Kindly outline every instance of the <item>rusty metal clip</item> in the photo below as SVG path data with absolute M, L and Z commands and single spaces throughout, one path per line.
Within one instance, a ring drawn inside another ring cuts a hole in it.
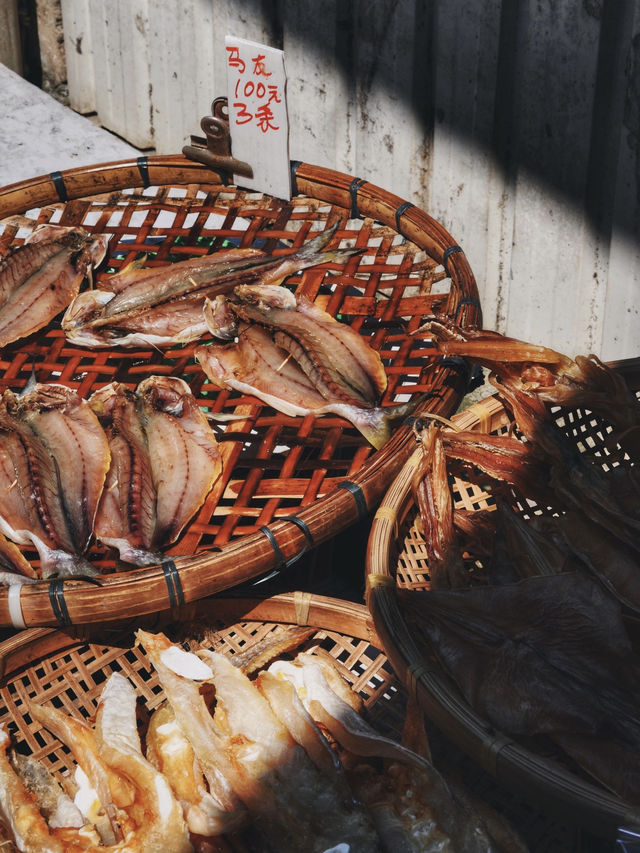
M 191 144 L 183 147 L 182 152 L 185 157 L 194 160 L 214 169 L 219 170 L 249 178 L 253 178 L 253 170 L 250 164 L 236 159 L 231 155 L 231 138 L 229 130 L 228 107 L 227 97 L 218 97 L 213 101 L 211 109 L 212 115 L 203 117 L 200 125 L 206 137 L 190 136 Z

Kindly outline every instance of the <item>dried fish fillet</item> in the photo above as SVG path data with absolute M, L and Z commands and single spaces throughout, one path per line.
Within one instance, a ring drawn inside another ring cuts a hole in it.
M 302 295 L 296 296 L 279 288 L 261 285 L 242 285 L 235 288 L 231 296 L 218 298 L 225 300 L 228 310 L 240 320 L 260 325 L 270 332 L 276 344 L 292 356 L 322 396 L 328 400 L 369 408 L 377 404 L 387 385 L 386 374 L 378 353 L 370 347 L 365 339 L 347 324 L 341 323 Z M 212 334 L 216 335 L 220 327 L 213 308 L 209 306 L 204 312 Z
M 327 262 L 340 262 L 360 252 L 352 249 L 322 251 L 330 241 L 337 228 L 337 224 L 306 243 L 301 249 L 288 254 L 270 255 L 251 249 L 235 249 L 151 269 L 129 269 L 105 279 L 101 289 L 80 294 L 69 307 L 63 318 L 62 325 L 68 340 L 78 345 L 93 347 L 116 346 L 127 347 L 145 345 L 163 346 L 195 340 L 207 331 L 201 312 L 206 298 L 229 291 L 242 282 L 278 283 L 299 270 Z
M 92 575 L 97 573 L 83 556 L 90 542 L 96 511 L 109 465 L 110 455 L 106 437 L 95 415 L 85 401 L 63 385 L 38 385 L 27 395 L 19 397 L 9 390 L 5 391 L 0 402 L 0 484 L 3 488 L 0 504 L 0 528 L 7 537 L 18 544 L 35 546 L 39 553 L 43 578 L 53 575 Z
M 90 235 L 81 228 L 45 225 L 33 231 L 31 238 L 0 261 L 0 347 L 27 336 L 47 325 L 50 321 L 68 306 L 77 295 L 82 281 L 89 272 L 102 261 L 106 253 L 108 239 L 106 235 Z
M 259 325 L 242 323 L 239 330 L 237 343 L 203 345 L 196 348 L 194 355 L 211 382 L 218 387 L 233 390 L 256 397 L 264 403 L 289 416 L 334 414 L 352 423 L 375 448 L 381 447 L 390 436 L 393 422 L 402 417 L 406 417 L 415 406 L 415 402 L 404 405 L 387 407 L 365 407 L 339 399 L 331 400 L 323 396 L 293 358 L 275 344 L 269 333 Z
M 139 566 L 159 563 L 161 549 L 174 542 L 201 505 L 222 471 L 222 463 L 214 433 L 186 383 L 177 377 L 151 376 L 139 384 L 134 393 L 121 384 L 112 384 L 94 393 L 89 403 L 108 431 L 112 462 L 95 523 L 95 536 L 105 544 L 118 550 L 122 560 Z

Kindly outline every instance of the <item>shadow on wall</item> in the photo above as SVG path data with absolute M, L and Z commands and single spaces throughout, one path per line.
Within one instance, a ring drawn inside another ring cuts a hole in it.
M 364 3 L 338 3 L 335 8 L 339 37 L 333 46 L 322 42 L 323 27 L 295 27 L 296 15 L 287 21 L 287 38 L 306 41 L 310 50 L 324 53 L 328 65 L 338 65 L 354 89 L 352 96 L 366 117 L 366 103 L 376 86 L 385 88 L 394 99 L 402 100 L 420 122 L 431 141 L 443 129 L 491 155 L 509 181 L 524 172 L 586 212 L 594 231 L 606 238 L 616 226 L 637 237 L 640 214 L 640 33 L 633 35 L 640 15 L 639 0 L 457 0 L 417 2 L 410 0 L 377 0 Z M 393 18 L 400 16 L 413 36 L 413 57 L 397 56 L 386 62 L 369 45 L 382 45 Z M 283 17 L 290 9 L 289 3 L 275 0 L 243 0 L 243 9 L 270 20 L 274 46 L 283 47 Z M 406 61 L 412 61 L 412 85 L 406 85 Z M 319 12 L 322 4 L 310 4 L 309 15 Z

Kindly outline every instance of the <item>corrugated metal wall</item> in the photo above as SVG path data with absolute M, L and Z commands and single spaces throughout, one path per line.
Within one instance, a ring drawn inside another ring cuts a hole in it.
M 102 123 L 138 147 L 153 147 L 160 153 L 177 153 L 209 112 L 212 99 L 226 91 L 224 36 L 231 33 L 285 49 L 293 158 L 331 167 L 369 180 L 426 209 L 448 228 L 470 258 L 481 292 L 485 326 L 573 354 L 592 352 L 609 359 L 640 355 L 637 327 L 640 304 L 640 257 L 638 237 L 640 210 L 640 0 L 248 0 L 62 0 L 71 106 L 83 112 L 96 111 Z

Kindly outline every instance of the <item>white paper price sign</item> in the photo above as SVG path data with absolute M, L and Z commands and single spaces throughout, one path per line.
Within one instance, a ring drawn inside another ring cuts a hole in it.
M 229 122 L 233 158 L 249 163 L 253 170 L 253 179 L 234 176 L 235 181 L 245 187 L 267 193 L 286 200 L 291 199 L 291 183 L 289 153 L 289 127 L 286 100 L 286 79 L 283 51 L 233 36 L 225 36 Z

